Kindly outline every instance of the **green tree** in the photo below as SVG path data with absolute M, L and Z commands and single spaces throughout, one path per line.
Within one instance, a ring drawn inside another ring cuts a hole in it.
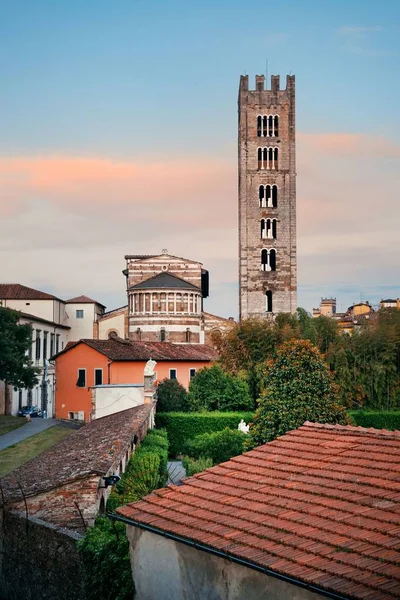
M 219 355 L 219 363 L 225 371 L 235 375 L 239 374 L 247 381 L 251 395 L 254 400 L 259 397 L 262 387 L 261 371 L 259 365 L 264 365 L 265 361 L 274 356 L 277 345 L 281 342 L 285 329 L 276 327 L 273 322 L 267 319 L 249 318 L 243 320 L 225 334 L 216 336 L 213 341 Z
M 0 380 L 19 388 L 31 388 L 36 384 L 38 380 L 37 376 L 39 371 L 31 365 L 31 361 L 27 353 L 32 343 L 32 329 L 30 325 L 20 324 L 18 312 L 7 308 L 0 307 Z
M 307 340 L 290 340 L 282 345 L 278 351 L 276 360 L 271 363 L 265 382 L 265 391 L 262 395 L 250 431 L 249 446 L 253 447 L 272 440 L 290 430 L 295 429 L 303 424 L 306 420 L 323 423 L 337 423 L 344 424 L 348 423 L 348 418 L 345 410 L 337 398 L 337 388 L 328 367 L 324 362 L 318 349 Z
M 189 410 L 188 403 L 188 393 L 184 386 L 181 385 L 177 379 L 165 379 L 160 382 L 157 388 L 157 410 L 160 412 L 169 412 L 174 411 L 181 412 L 185 412 Z
M 254 403 L 250 395 L 248 385 L 244 380 L 225 371 L 218 365 L 213 365 L 212 367 L 200 369 L 190 383 L 189 390 L 188 403 L 191 411 L 212 411 L 216 410 L 223 411 L 246 410 L 254 408 Z

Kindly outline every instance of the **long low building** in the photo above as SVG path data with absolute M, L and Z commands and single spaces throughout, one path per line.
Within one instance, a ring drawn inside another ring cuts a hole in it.
M 106 340 L 85 339 L 69 344 L 55 357 L 56 389 L 56 418 L 89 422 L 92 418 L 93 398 L 95 391 L 103 386 L 119 386 L 128 384 L 132 387 L 143 383 L 145 364 L 151 359 L 157 362 L 155 378 L 159 382 L 166 378 L 176 379 L 187 388 L 191 379 L 199 369 L 210 365 L 218 356 L 213 348 L 200 344 L 174 344 L 166 342 L 130 342 L 114 336 Z M 117 402 L 117 397 L 110 398 L 110 402 Z
M 9 510 L 22 511 L 26 509 L 30 516 L 38 517 L 49 524 L 81 532 L 89 525 L 92 525 L 99 512 L 104 512 L 107 499 L 111 489 L 104 486 L 104 478 L 113 475 L 120 475 L 124 472 L 132 452 L 146 434 L 153 421 L 154 404 L 146 404 L 97 419 L 75 431 L 52 447 L 2 478 L 1 482 L 2 492 L 0 506 Z

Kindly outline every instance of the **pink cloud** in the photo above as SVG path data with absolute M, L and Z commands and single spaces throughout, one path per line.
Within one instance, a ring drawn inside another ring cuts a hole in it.
M 26 208 L 28 201 L 40 199 L 49 201 L 71 212 L 92 210 L 94 206 L 109 207 L 121 215 L 121 210 L 133 210 L 151 219 L 157 214 L 162 218 L 186 221 L 202 215 L 207 207 L 211 208 L 222 216 L 221 199 L 236 195 L 236 181 L 235 166 L 226 161 L 217 161 L 204 158 L 194 159 L 181 159 L 159 162 L 118 161 L 100 157 L 46 157 L 34 157 L 0 158 L 0 182 L 4 191 L 0 203 L 0 215 L 5 216 L 10 215 L 9 203 L 4 199 L 8 196 L 16 206 L 10 213 Z
M 318 134 L 304 133 L 299 132 L 297 136 L 299 147 L 306 151 L 321 152 L 328 155 L 345 156 L 352 155 L 352 156 L 376 158 L 393 158 L 400 157 L 400 146 L 382 136 L 379 137 L 356 133 L 322 133 Z

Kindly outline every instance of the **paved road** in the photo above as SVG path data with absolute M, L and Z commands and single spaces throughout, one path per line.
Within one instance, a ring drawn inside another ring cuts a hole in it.
M 44 430 L 59 424 L 55 419 L 34 418 L 29 422 L 14 430 L 0 436 L 0 450 L 4 449 L 38 433 Z
M 167 465 L 168 471 L 169 479 L 168 483 L 179 484 L 181 479 L 182 479 L 187 475 L 181 461 L 169 461 Z

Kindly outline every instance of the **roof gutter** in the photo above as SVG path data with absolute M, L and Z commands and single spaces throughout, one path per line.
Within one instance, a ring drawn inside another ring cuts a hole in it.
M 197 542 L 169 532 L 164 531 L 160 529 L 119 515 L 114 513 L 106 513 L 109 518 L 138 528 L 189 546 L 225 559 L 245 567 L 249 568 L 280 580 L 334 600 L 347 600 L 351 597 L 330 592 L 312 584 L 308 584 L 300 580 L 277 572 L 239 557 L 234 556 L 228 552 L 224 552 L 216 549 L 211 546 Z

